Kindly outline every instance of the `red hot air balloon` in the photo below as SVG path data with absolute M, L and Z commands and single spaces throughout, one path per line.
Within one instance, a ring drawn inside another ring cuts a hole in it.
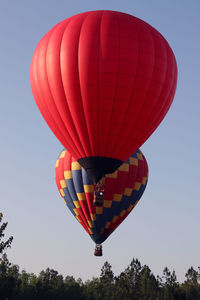
M 55 174 L 57 186 L 60 193 L 66 204 L 72 213 L 97 245 L 96 255 L 101 254 L 101 248 L 100 244 L 105 241 L 112 232 L 118 227 L 134 208 L 140 199 L 146 187 L 148 178 L 148 166 L 145 158 L 141 151 L 138 150 L 112 174 L 107 174 L 101 181 L 101 187 L 94 184 L 87 174 L 84 168 L 81 168 L 80 164 L 72 157 L 70 153 L 65 150 L 63 150 L 56 163 Z M 99 198 L 97 200 L 97 193 L 104 194 Z
M 37 104 L 44 118 L 56 136 L 64 146 L 87 171 L 91 178 L 96 182 L 107 173 L 111 173 L 115 170 L 143 144 L 158 126 L 166 114 L 172 102 L 175 92 L 177 80 L 177 67 L 174 55 L 165 38 L 154 28 L 140 19 L 124 13 L 112 11 L 91 11 L 73 16 L 61 22 L 51 29 L 41 40 L 35 50 L 31 64 L 30 77 L 32 91 Z

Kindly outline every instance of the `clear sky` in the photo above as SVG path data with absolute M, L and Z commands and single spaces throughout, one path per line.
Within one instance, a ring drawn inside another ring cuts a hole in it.
M 8 222 L 7 236 L 14 235 L 12 247 L 8 252 L 9 260 L 30 272 L 36 273 L 48 267 L 53 268 L 64 275 L 72 275 L 76 278 L 80 277 L 85 280 L 99 275 L 101 267 L 106 260 L 111 263 L 115 276 L 124 270 L 134 257 L 150 267 L 155 275 L 160 274 L 166 265 L 171 269 L 175 269 L 178 279 L 182 281 L 189 266 L 197 267 L 200 263 L 199 255 L 200 251 L 200 207 L 199 176 L 200 160 L 199 151 L 200 141 L 199 137 L 200 123 L 199 119 L 200 105 L 200 30 L 200 1 L 174 0 L 163 1 L 159 0 L 97 0 L 62 0 L 56 1 L 50 0 L 20 1 L 0 1 L 0 142 L 0 210 L 4 215 L 4 220 Z M 32 95 L 29 80 L 29 68 L 34 49 L 44 34 L 58 22 L 77 13 L 99 9 L 119 10 L 136 16 L 149 23 L 164 35 L 175 53 L 178 66 L 178 85 L 173 105 L 162 123 L 155 132 L 141 148 L 148 162 L 150 174 L 147 188 L 137 207 L 103 245 L 104 255 L 101 259 L 93 256 L 94 243 L 67 209 L 57 190 L 54 177 L 55 163 L 62 147 L 44 121 L 37 108 Z

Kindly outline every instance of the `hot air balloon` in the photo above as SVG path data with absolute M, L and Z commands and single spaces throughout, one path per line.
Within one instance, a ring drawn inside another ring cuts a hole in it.
M 96 186 L 90 178 L 84 168 L 82 168 L 78 161 L 74 159 L 68 151 L 63 150 L 60 155 L 56 163 L 55 176 L 58 189 L 67 206 L 75 217 L 97 245 L 95 249 L 95 255 L 100 256 L 102 250 L 101 245 L 116 228 L 118 227 L 134 208 L 140 199 L 146 187 L 148 176 L 148 166 L 145 158 L 141 151 L 138 150 L 112 174 L 107 174 Z
M 124 13 L 104 10 L 105 11 L 90 11 L 73 16 L 59 23 L 48 32 L 41 40 L 36 48 L 32 59 L 30 71 L 30 80 L 33 94 L 41 113 L 51 129 L 63 145 L 85 169 L 92 180 L 96 183 L 107 173 L 112 173 L 138 149 L 150 136 L 164 118 L 172 102 L 175 92 L 177 80 L 177 67 L 175 57 L 169 45 L 163 36 L 150 25 L 138 18 Z

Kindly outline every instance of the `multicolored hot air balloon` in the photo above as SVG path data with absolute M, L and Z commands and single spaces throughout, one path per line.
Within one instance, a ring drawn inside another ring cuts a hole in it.
M 61 22 L 54 27 L 41 39 L 34 52 L 30 70 L 30 78 L 33 95 L 44 118 L 56 136 L 64 146 L 85 169 L 93 181 L 97 183 L 105 174 L 113 172 L 137 150 L 150 136 L 164 118 L 172 102 L 175 93 L 177 80 L 177 67 L 174 55 L 169 45 L 163 36 L 154 28 L 140 19 L 124 13 L 104 10 L 105 11 L 90 11 L 73 16 Z
M 71 154 L 65 150 L 63 150 L 56 163 L 55 174 L 57 186 L 61 195 L 71 212 L 80 223 L 96 244 L 100 244 L 105 241 L 108 237 L 123 221 L 133 209 L 141 197 L 146 187 L 148 176 L 148 166 L 145 158 L 141 151 L 139 150 L 134 154 L 113 173 L 111 174 L 107 174 L 101 181 L 101 186 L 99 191 L 99 185 L 95 185 L 86 172 L 77 161 L 73 158 Z M 96 199 L 96 195 L 99 192 L 104 194 L 101 198 Z

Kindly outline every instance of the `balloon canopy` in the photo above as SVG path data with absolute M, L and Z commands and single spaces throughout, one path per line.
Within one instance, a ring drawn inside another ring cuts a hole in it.
M 113 11 L 90 11 L 73 16 L 61 22 L 51 29 L 41 40 L 35 50 L 32 60 L 30 71 L 30 78 L 33 95 L 44 118 L 56 136 L 64 146 L 72 155 L 86 170 L 93 181 L 97 183 L 104 174 L 113 172 L 137 150 L 150 136 L 164 118 L 172 102 L 175 92 L 177 80 L 177 67 L 174 55 L 165 38 L 154 28 L 140 19 L 124 13 Z
M 99 185 L 94 185 L 92 181 L 88 176 L 86 172 L 76 160 L 72 157 L 70 153 L 65 150 L 63 150 L 56 163 L 55 174 L 57 186 L 60 193 L 66 204 L 72 213 L 91 237 L 95 243 L 99 244 L 105 241 L 108 237 L 130 213 L 138 202 L 142 195 L 146 187 L 148 176 L 148 166 L 145 158 L 141 151 L 139 150 L 134 154 L 113 173 L 111 174 L 107 174 L 101 181 L 102 186 L 101 190 L 104 194 L 102 203 L 95 203 L 95 194 Z

